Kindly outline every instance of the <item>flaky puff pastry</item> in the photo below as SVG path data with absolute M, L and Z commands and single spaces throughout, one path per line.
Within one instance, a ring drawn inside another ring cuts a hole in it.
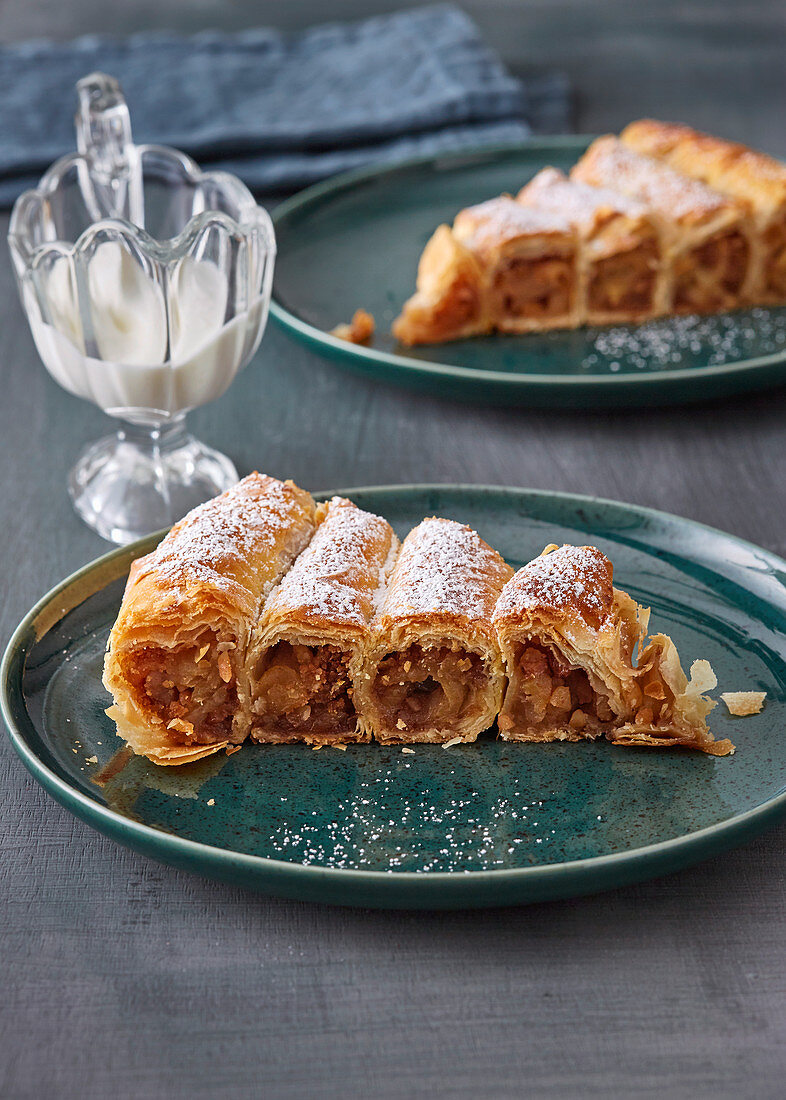
M 579 236 L 579 311 L 582 321 L 591 324 L 608 324 L 644 321 L 664 313 L 668 307 L 669 288 L 662 262 L 661 232 L 656 220 L 644 204 L 624 194 L 568 179 L 559 169 L 547 168 L 537 174 L 518 194 L 517 201 L 526 205 L 554 211 L 574 225 Z
M 555 210 L 529 209 L 506 195 L 460 211 L 452 227 L 440 226 L 427 244 L 418 267 L 417 290 L 393 325 L 393 334 L 404 344 L 438 342 L 495 331 L 516 333 L 577 326 L 580 321 L 578 297 L 577 238 L 573 226 Z
M 755 303 L 783 303 L 786 299 L 786 164 L 742 145 L 701 133 L 685 125 L 645 119 L 630 123 L 620 135 L 621 142 L 636 151 L 664 161 L 676 170 L 750 206 L 758 240 L 748 300 Z
M 266 602 L 250 646 L 248 663 L 251 701 L 251 738 L 266 743 L 301 741 L 311 744 L 340 744 L 371 739 L 359 722 L 354 702 L 355 682 L 370 633 L 370 625 L 382 598 L 399 550 L 399 541 L 387 521 L 361 509 L 345 498 L 335 497 L 317 508 L 317 529 L 311 541 Z
M 506 668 L 508 684 L 498 720 L 500 735 L 504 740 L 541 742 L 606 738 L 619 745 L 681 745 L 721 756 L 733 750 L 729 741 L 715 742 L 706 725 L 705 716 L 714 704 L 700 695 L 711 683 L 685 677 L 675 647 L 666 635 L 655 635 L 634 663 L 647 631 L 649 612 L 613 584 L 613 565 L 596 547 L 569 545 L 551 548 L 517 572 L 502 592 L 493 616 Z
M 356 703 L 364 728 L 381 742 L 398 743 L 472 741 L 493 723 L 501 701 L 504 682 L 502 660 L 490 617 L 501 589 L 513 572 L 503 559 L 468 526 L 446 519 L 428 518 L 410 532 L 401 549 L 366 651 L 355 691 Z
M 111 631 L 104 669 L 104 683 L 115 699 L 108 713 L 133 751 L 159 764 L 178 764 L 196 760 L 244 739 L 250 727 L 246 651 L 262 602 L 310 539 L 314 529 L 315 504 L 309 494 L 292 483 L 253 473 L 223 494 L 197 508 L 176 524 L 155 551 L 133 564 L 118 617 Z
M 758 243 L 748 206 L 674 170 L 659 160 L 640 154 L 611 134 L 595 140 L 571 172 L 571 179 L 595 186 L 607 187 L 639 200 L 651 208 L 660 225 L 666 250 L 665 260 L 670 278 L 669 313 L 711 313 L 736 307 L 745 302 L 755 273 L 754 251 Z
M 403 344 L 437 343 L 490 332 L 492 325 L 488 310 L 485 275 L 477 257 L 455 238 L 449 225 L 440 225 L 427 243 L 418 264 L 416 292 L 405 304 L 401 315 L 393 322 L 392 334 Z

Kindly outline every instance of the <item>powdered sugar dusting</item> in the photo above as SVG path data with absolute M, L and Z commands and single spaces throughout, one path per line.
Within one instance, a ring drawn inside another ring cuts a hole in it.
M 486 620 L 492 612 L 496 599 L 511 571 L 501 557 L 470 527 L 448 519 L 428 518 L 412 530 L 405 541 L 396 566 L 383 612 L 387 615 L 443 613 L 452 616 L 464 616 L 473 620 Z
M 682 175 L 662 162 L 636 152 L 622 144 L 616 137 L 608 136 L 597 140 L 574 169 L 572 177 L 582 182 L 610 187 L 645 202 L 671 221 L 695 221 L 735 209 L 735 203 L 702 183 Z
M 569 179 L 557 169 L 545 168 L 519 193 L 518 202 L 537 204 L 537 208 L 559 211 L 564 219 L 579 226 L 586 232 L 593 228 L 600 217 L 618 215 L 638 219 L 649 219 L 647 207 L 641 202 L 623 193 Z
M 326 516 L 308 546 L 300 555 L 271 597 L 265 610 L 265 616 L 294 607 L 305 609 L 315 615 L 359 627 L 367 626 L 374 613 L 374 591 L 392 551 L 390 540 L 396 541 L 388 523 L 379 516 L 363 511 L 345 499 L 334 497 L 330 502 Z
M 383 607 L 401 547 L 398 539 L 394 534 L 387 557 L 381 571 L 378 585 L 373 594 L 373 605 L 374 615 L 378 615 Z
M 489 246 L 496 248 L 501 245 L 520 238 L 543 235 L 563 235 L 569 240 L 573 234 L 570 225 L 559 211 L 526 206 L 507 196 L 501 196 L 462 211 L 457 215 L 454 225 L 455 236 L 469 247 L 482 250 Z
M 499 619 L 539 607 L 578 613 L 597 627 L 608 614 L 613 600 L 612 570 L 609 560 L 595 547 L 567 545 L 535 559 L 518 571 L 502 592 L 495 611 L 495 618 Z
M 696 355 L 701 355 L 701 362 L 709 366 L 725 364 L 786 351 L 786 311 L 757 308 L 746 311 L 707 317 L 694 315 L 665 318 L 637 326 L 617 326 L 599 330 L 593 341 L 592 348 L 583 358 L 581 367 L 594 373 L 604 368 L 615 374 L 624 368 L 651 371 L 696 366 Z
M 226 492 L 191 511 L 171 531 L 147 560 L 145 572 L 155 571 L 157 578 L 167 584 L 176 584 L 191 580 L 203 581 L 220 588 L 228 588 L 237 583 L 234 574 L 239 564 L 259 556 L 267 545 L 272 549 L 283 528 L 292 524 L 303 511 L 303 491 L 270 477 L 254 473 L 243 479 Z

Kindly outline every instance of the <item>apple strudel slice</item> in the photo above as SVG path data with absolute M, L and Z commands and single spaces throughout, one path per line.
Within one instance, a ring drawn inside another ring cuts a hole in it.
M 596 186 L 607 187 L 642 201 L 651 208 L 660 222 L 666 250 L 666 264 L 671 277 L 671 288 L 668 311 L 679 314 L 716 312 L 737 307 L 745 301 L 754 271 L 752 264 L 753 227 L 747 206 L 675 171 L 660 161 L 636 152 L 611 135 L 596 139 L 572 171 L 570 179 Z
M 111 632 L 104 670 L 104 683 L 115 699 L 108 713 L 134 752 L 162 765 L 193 761 L 244 740 L 248 732 L 248 686 L 245 671 L 246 649 L 262 602 L 313 534 L 315 506 L 311 496 L 292 483 L 253 473 L 221 495 L 195 509 L 174 526 L 155 551 L 133 564 L 118 617 Z
M 629 124 L 621 135 L 621 142 L 636 151 L 663 161 L 684 175 L 703 182 L 724 194 L 751 206 L 758 240 L 758 260 L 748 297 L 754 303 L 783 303 L 786 299 L 786 164 L 742 145 L 703 134 L 685 125 L 644 119 Z
M 579 236 L 580 312 L 582 320 L 589 324 L 611 324 L 643 321 L 665 313 L 668 307 L 668 287 L 662 263 L 661 235 L 656 221 L 644 204 L 621 193 L 570 180 L 556 168 L 545 168 L 518 193 L 517 202 L 558 212 L 575 226 Z
M 593 546 L 551 547 L 516 573 L 502 592 L 493 616 L 506 666 L 508 684 L 497 725 L 503 740 L 540 742 L 594 740 L 603 736 L 619 745 L 679 745 L 722 756 L 734 749 L 728 741 L 715 742 L 706 725 L 705 716 L 714 704 L 700 694 L 709 684 L 696 677 L 688 684 L 672 641 L 661 634 L 652 639 L 635 666 L 634 660 L 646 633 L 649 613 L 624 592 L 614 587 L 612 562 Z
M 419 263 L 416 294 L 406 302 L 401 315 L 393 324 L 395 338 L 408 345 L 449 340 L 490 332 L 517 333 L 574 327 L 580 323 L 577 266 L 577 240 L 574 228 L 558 211 L 529 208 L 507 196 L 502 196 L 459 212 L 452 227 L 440 226 L 427 244 Z
M 356 700 L 364 727 L 382 743 L 400 743 L 472 741 L 493 723 L 502 698 L 504 675 L 500 652 L 490 618 L 501 589 L 513 572 L 503 559 L 468 526 L 446 519 L 428 518 L 411 531 L 404 542 L 373 629 L 356 688 Z
M 336 496 L 317 509 L 317 529 L 311 541 L 265 604 L 248 655 L 251 704 L 251 739 L 265 743 L 305 742 L 311 744 L 340 744 L 371 739 L 359 722 L 354 699 L 354 686 L 376 608 L 397 556 L 399 542 L 389 524 L 381 517 L 361 510 L 350 501 Z

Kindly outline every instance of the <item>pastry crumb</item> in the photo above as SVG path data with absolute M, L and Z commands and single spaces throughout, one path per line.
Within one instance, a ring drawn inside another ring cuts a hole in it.
M 726 705 L 730 714 L 734 716 L 747 716 L 758 714 L 762 709 L 767 693 L 755 691 L 742 691 L 738 692 L 727 692 L 721 693 L 720 697 Z
M 210 806 L 214 806 L 215 804 L 215 800 L 216 799 L 212 798 L 207 801 L 207 805 Z
M 375 321 L 373 315 L 362 309 L 357 309 L 354 314 L 349 324 L 343 323 L 338 325 L 330 331 L 330 334 L 340 339 L 356 344 L 369 344 L 375 332 Z
M 415 750 L 411 748 L 407 747 L 403 747 L 401 751 L 403 755 L 404 754 L 414 754 Z
M 94 755 L 86 759 L 86 763 L 91 764 L 96 764 L 98 763 L 98 759 L 97 755 Z
M 462 738 L 457 736 L 449 740 L 443 744 L 443 748 L 446 749 L 456 745 L 462 743 Z
M 241 750 L 241 745 L 229 745 L 226 749 L 226 755 L 229 756 Z
M 705 659 L 697 659 L 690 665 L 690 680 L 686 688 L 686 693 L 696 695 L 698 695 L 706 691 L 714 689 L 717 685 L 717 678 L 709 662 Z

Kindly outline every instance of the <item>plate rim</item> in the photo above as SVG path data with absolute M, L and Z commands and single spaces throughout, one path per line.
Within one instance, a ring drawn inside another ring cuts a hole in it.
M 513 389 L 526 388 L 541 389 L 564 388 L 568 391 L 584 388 L 616 392 L 675 382 L 693 382 L 703 379 L 738 375 L 786 364 L 786 350 L 726 363 L 680 368 L 664 373 L 650 371 L 641 374 L 577 375 L 532 373 L 516 373 L 422 360 L 342 340 L 300 318 L 278 300 L 274 276 L 269 314 L 287 331 L 332 357 L 354 363 L 367 365 L 380 364 L 410 374 L 415 378 L 442 378 L 470 383 L 491 383 Z M 596 138 L 595 134 L 540 135 L 534 138 L 435 154 L 420 154 L 395 163 L 352 169 L 311 185 L 285 200 L 273 209 L 271 216 L 276 232 L 281 221 L 326 196 L 350 189 L 358 184 L 430 164 L 484 157 L 497 157 L 540 147 L 546 150 L 588 144 Z
M 137 839 L 147 854 L 157 849 L 164 861 L 182 867 L 192 863 L 207 864 L 216 872 L 241 869 L 277 878 L 277 883 L 327 884 L 369 887 L 376 893 L 395 895 L 419 884 L 432 883 L 431 891 L 465 884 L 458 894 L 471 894 L 474 887 L 554 883 L 597 872 L 599 881 L 616 868 L 632 869 L 634 873 L 621 881 L 632 881 L 658 874 L 657 865 L 674 855 L 678 869 L 740 842 L 786 815 L 786 790 L 749 809 L 704 828 L 629 850 L 562 862 L 472 871 L 391 871 L 333 867 L 291 862 L 220 847 L 170 833 L 125 816 L 83 793 L 49 767 L 27 742 L 23 722 L 35 729 L 26 709 L 20 722 L 11 699 L 11 676 L 21 654 L 26 654 L 34 635 L 33 626 L 37 617 L 71 585 L 125 556 L 132 558 L 165 535 L 164 529 L 124 546 L 115 548 L 80 567 L 46 592 L 26 613 L 10 637 L 0 662 L 0 710 L 11 744 L 29 772 L 54 799 L 90 825 L 113 838 L 127 837 L 130 848 Z M 562 500 L 580 505 L 613 506 L 658 519 L 678 522 L 723 538 L 765 557 L 780 570 L 786 572 L 786 560 L 766 548 L 712 526 L 651 507 L 583 494 L 502 485 L 434 482 L 358 486 L 313 492 L 315 498 L 363 493 L 398 493 L 410 491 L 467 491 Z M 706 841 L 721 842 L 706 850 Z M 506 904 L 490 898 L 487 904 Z M 592 893 L 582 886 L 578 893 Z

